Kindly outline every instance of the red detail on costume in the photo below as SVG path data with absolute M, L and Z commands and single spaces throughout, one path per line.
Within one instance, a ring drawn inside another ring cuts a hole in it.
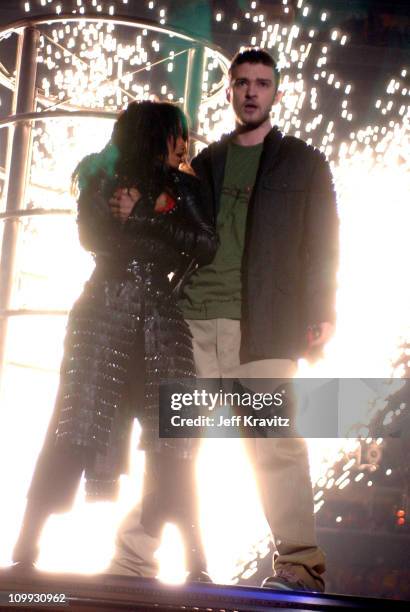
M 160 211 L 162 212 L 166 212 L 173 209 L 175 207 L 176 203 L 174 199 L 166 192 L 165 193 L 165 198 L 166 202 L 165 207 Z

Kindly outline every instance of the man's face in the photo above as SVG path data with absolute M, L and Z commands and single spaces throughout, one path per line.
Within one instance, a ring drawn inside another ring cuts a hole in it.
M 243 126 L 252 128 L 257 127 L 269 119 L 269 115 L 272 105 L 281 97 L 276 94 L 276 88 L 275 75 L 273 69 L 269 66 L 259 63 L 255 64 L 249 63 L 243 63 L 233 68 L 230 84 L 227 93 L 228 101 L 231 103 L 238 123 Z

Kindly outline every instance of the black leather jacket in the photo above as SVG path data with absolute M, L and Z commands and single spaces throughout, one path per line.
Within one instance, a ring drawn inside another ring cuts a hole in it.
M 283 135 L 275 126 L 265 138 L 257 175 L 248 207 L 242 274 L 241 362 L 275 358 L 298 359 L 306 348 L 306 331 L 308 325 L 335 320 L 336 275 L 338 264 L 338 221 L 335 192 L 329 165 L 321 152 L 297 138 Z M 231 134 L 204 149 L 191 163 L 200 180 L 203 204 L 209 217 L 216 219 L 219 208 L 229 141 Z
M 218 245 L 218 239 L 212 225 L 209 221 L 200 200 L 200 184 L 197 178 L 182 172 L 170 171 L 166 187 L 176 205 L 170 211 L 157 213 L 154 209 L 156 194 L 145 195 L 138 201 L 126 222 L 122 223 L 113 218 L 109 210 L 108 201 L 117 186 L 116 181 L 104 175 L 95 178 L 88 187 L 80 195 L 78 206 L 78 224 L 80 241 L 83 247 L 93 252 L 98 269 L 109 267 L 125 273 L 133 261 L 144 263 L 155 261 L 157 269 L 161 268 L 164 274 L 174 273 L 171 287 L 181 287 L 181 278 L 185 277 L 187 269 L 193 271 L 195 266 L 204 265 L 212 261 Z

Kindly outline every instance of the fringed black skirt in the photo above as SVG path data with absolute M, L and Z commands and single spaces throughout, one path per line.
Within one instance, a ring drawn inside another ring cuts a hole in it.
M 169 452 L 175 455 L 189 458 L 195 452 L 195 440 L 170 440 L 159 438 L 159 383 L 163 380 L 183 380 L 193 382 L 195 377 L 191 334 L 172 294 L 166 273 L 158 274 L 158 264 L 132 262 L 126 272 L 107 274 L 97 268 L 70 312 L 60 375 L 60 383 L 54 411 L 43 448 L 37 463 L 28 497 L 45 500 L 56 512 L 70 505 L 81 475 L 85 471 L 87 496 L 104 499 L 115 497 L 119 475 L 127 470 L 130 434 L 134 418 L 138 418 L 142 428 L 140 447 L 145 450 Z

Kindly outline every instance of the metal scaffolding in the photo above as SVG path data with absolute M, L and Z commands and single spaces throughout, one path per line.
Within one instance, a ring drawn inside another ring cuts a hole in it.
M 0 30 L 0 36 L 6 36 L 18 31 L 19 41 L 17 52 L 17 80 L 8 79 L 2 74 L 1 83 L 13 89 L 13 105 L 11 114 L 0 122 L 0 127 L 8 127 L 9 137 L 14 128 L 5 175 L 5 185 L 8 185 L 5 211 L 0 216 L 0 220 L 5 223 L 1 251 L 0 303 L 0 381 L 6 358 L 8 317 L 22 315 L 57 315 L 66 314 L 66 310 L 46 309 L 12 309 L 20 220 L 23 216 L 72 214 L 71 210 L 42 209 L 34 208 L 26 209 L 25 196 L 31 161 L 32 126 L 35 121 L 59 117 L 87 116 L 115 118 L 116 114 L 105 110 L 73 110 L 65 101 L 57 104 L 58 110 L 36 111 L 37 99 L 43 98 L 36 89 L 36 61 L 39 39 L 42 25 L 51 23 L 84 22 L 105 22 L 121 25 L 147 29 L 181 39 L 189 44 L 184 91 L 184 110 L 188 116 L 192 130 L 193 139 L 205 141 L 197 134 L 198 124 L 198 111 L 202 98 L 202 85 L 205 62 L 205 51 L 208 47 L 218 59 L 225 74 L 229 63 L 222 50 L 207 41 L 196 39 L 181 31 L 161 26 L 149 20 L 133 20 L 128 17 L 100 15 L 81 15 L 63 14 L 59 15 L 51 14 L 28 20 L 22 20 L 8 25 Z

